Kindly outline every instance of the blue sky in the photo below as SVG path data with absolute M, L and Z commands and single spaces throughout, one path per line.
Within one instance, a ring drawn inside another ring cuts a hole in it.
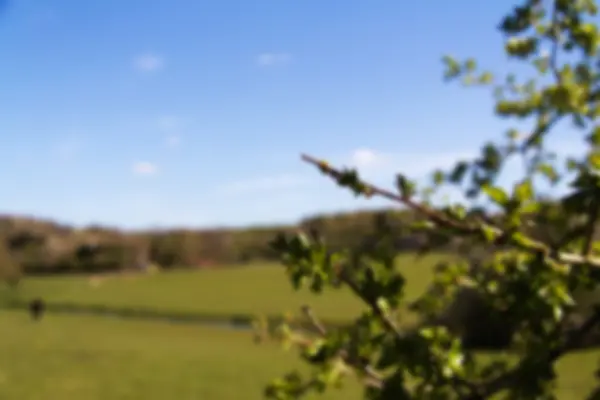
M 456 2 L 421 2 L 345 0 L 126 0 L 10 0 L 0 16 L 0 44 L 2 88 L 0 92 L 0 175 L 5 189 L 0 202 L 1 212 L 37 215 L 79 225 L 99 223 L 124 227 L 240 225 L 292 221 L 313 213 L 357 208 L 367 205 L 340 190 L 298 159 L 301 151 L 344 164 L 361 166 L 375 182 L 392 183 L 394 170 L 403 170 L 416 177 L 474 151 L 487 138 L 499 136 L 507 125 L 493 119 L 491 93 L 443 84 L 441 56 L 448 53 L 461 57 L 476 56 L 486 65 L 502 71 L 506 66 L 496 25 L 509 3 L 463 0 L 458 7 Z

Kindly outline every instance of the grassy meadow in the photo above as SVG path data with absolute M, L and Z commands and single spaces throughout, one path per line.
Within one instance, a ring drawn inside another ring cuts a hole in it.
M 34 323 L 21 311 L 0 311 L 0 355 L 0 398 L 25 400 L 54 399 L 69 400 L 140 399 L 153 400 L 176 399 L 181 400 L 210 399 L 229 400 L 262 398 L 262 389 L 265 383 L 289 370 L 302 367 L 293 352 L 286 352 L 273 343 L 254 345 L 248 333 L 200 326 L 168 324 L 135 320 L 122 320 L 90 316 L 50 315 L 41 323 Z M 580 400 L 593 386 L 592 372 L 600 355 L 598 351 L 570 355 L 559 363 L 559 400 Z M 360 400 L 359 385 L 350 380 L 345 387 L 311 399 L 334 400 Z
M 313 295 L 307 290 L 293 292 L 283 267 L 273 264 L 194 271 L 184 270 L 147 275 L 111 275 L 99 277 L 71 276 L 62 276 L 24 279 L 16 295 L 26 300 L 40 295 L 49 303 L 85 305 L 100 305 L 112 308 L 132 308 L 170 312 L 223 316 L 242 315 L 252 316 L 261 315 L 280 315 L 285 312 L 296 313 L 304 303 L 311 305 L 322 319 L 333 321 L 343 321 L 355 316 L 363 305 L 345 289 L 331 290 L 324 296 Z M 407 297 L 414 298 L 426 288 L 431 278 L 432 267 L 442 256 L 430 256 L 418 259 L 410 254 L 398 258 L 398 264 L 408 278 Z M 9 296 L 6 288 L 4 295 Z
M 132 320 L 122 320 L 89 316 L 49 315 L 42 323 L 33 323 L 23 312 L 3 311 L 0 315 L 0 379 L 0 398 L 26 400 L 54 399 L 69 400 L 141 399 L 152 400 L 176 399 L 181 400 L 204 399 L 234 400 L 243 399 L 262 399 L 262 389 L 266 382 L 288 370 L 300 366 L 294 354 L 285 352 L 280 347 L 270 343 L 260 345 L 254 344 L 249 333 L 223 329 Z M 322 399 L 360 399 L 356 386 L 350 386 L 345 390 L 331 393 Z
M 0 311 L 0 351 L 4 356 L 0 358 L 0 398 L 29 400 L 45 398 L 68 399 L 205 399 L 262 399 L 262 388 L 271 379 L 301 365 L 294 352 L 288 353 L 271 341 L 256 345 L 250 332 L 215 327 L 93 315 L 49 313 L 39 324 L 31 321 L 24 311 Z M 340 291 L 321 296 L 292 291 L 281 266 L 265 265 L 225 269 L 168 272 L 144 276 L 66 277 L 26 278 L 14 294 L 3 288 L 3 296 L 18 296 L 25 301 L 39 295 L 52 304 L 76 304 L 82 306 L 103 306 L 114 309 L 135 308 L 165 312 L 229 316 L 236 315 L 278 315 L 285 311 L 295 311 L 303 304 L 311 304 L 323 319 L 343 321 L 354 315 L 362 307 L 348 292 Z M 589 351 L 568 356 L 559 365 L 559 399 L 582 399 L 594 384 L 593 375 L 600 352 Z M 397 262 L 408 278 L 407 296 L 412 299 L 425 289 L 431 277 L 432 267 L 440 256 L 431 256 L 418 261 L 412 256 L 402 256 Z M 360 399 L 360 392 L 355 382 L 351 382 L 344 389 L 313 398 L 330 399 Z

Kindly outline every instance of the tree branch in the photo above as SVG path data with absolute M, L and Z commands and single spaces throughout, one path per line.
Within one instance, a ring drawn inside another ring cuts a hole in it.
M 352 291 L 356 295 L 368 305 L 372 309 L 374 313 L 380 320 L 386 329 L 390 332 L 394 334 L 398 339 L 403 337 L 402 333 L 395 323 L 392 319 L 390 315 L 385 312 L 377 303 L 375 299 L 365 297 L 358 286 L 348 275 L 345 268 L 342 268 L 339 274 L 340 280 L 348 286 Z
M 396 340 L 400 340 L 404 339 L 404 335 L 400 330 L 387 312 L 380 307 L 375 300 L 365 297 L 360 290 L 360 289 L 350 277 L 346 274 L 344 268 L 340 272 L 340 278 L 345 284 L 349 286 L 352 291 L 370 307 L 382 323 L 386 329 L 394 335 Z M 456 377 L 455 377 L 450 380 L 456 386 L 461 386 L 471 391 L 471 393 L 475 393 L 477 387 L 470 382 Z M 370 366 L 367 366 L 362 368 L 368 377 L 372 377 L 372 371 Z M 380 379 L 381 385 L 377 387 L 383 387 L 383 379 Z
M 399 195 L 393 192 L 362 181 L 361 183 L 369 193 L 374 196 L 378 196 L 403 205 L 412 210 L 422 215 L 439 226 L 453 230 L 457 233 L 474 236 L 483 236 L 482 224 L 474 224 L 452 218 L 438 211 L 423 204 L 417 202 L 408 197 Z M 558 262 L 565 263 L 575 266 L 589 265 L 595 268 L 600 268 L 600 258 L 587 255 L 582 255 L 564 252 L 553 252 L 547 245 L 542 242 L 530 239 L 526 243 L 515 240 L 511 232 L 505 231 L 495 226 L 484 226 L 496 236 L 496 243 L 501 243 L 510 244 L 520 249 L 536 253 L 542 253 L 552 257 Z M 324 173 L 338 180 L 342 175 L 341 171 L 330 166 L 326 162 L 308 155 L 302 154 L 302 160 L 317 167 Z
M 384 378 L 370 365 L 362 365 L 350 360 L 346 353 L 342 352 L 340 355 L 345 364 L 362 371 L 366 377 L 366 384 L 377 388 L 383 387 Z M 322 338 L 327 336 L 327 330 L 323 324 L 322 324 L 308 305 L 302 306 L 302 312 Z
M 563 80 L 560 74 L 558 67 L 558 52 L 560 44 L 561 39 L 561 32 L 559 26 L 559 17 L 558 10 L 555 3 L 553 4 L 552 11 L 551 23 L 552 35 L 552 47 L 550 55 L 550 59 L 549 64 L 556 81 L 560 84 Z

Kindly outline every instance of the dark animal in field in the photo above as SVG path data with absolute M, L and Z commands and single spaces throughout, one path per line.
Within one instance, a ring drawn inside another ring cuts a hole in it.
M 40 320 L 43 316 L 45 309 L 45 303 L 41 298 L 37 298 L 33 300 L 32 300 L 29 305 L 29 311 L 32 319 L 36 321 Z

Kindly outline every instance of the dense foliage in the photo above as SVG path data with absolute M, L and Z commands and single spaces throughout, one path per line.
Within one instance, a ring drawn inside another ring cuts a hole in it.
M 557 360 L 580 345 L 600 322 L 600 312 L 590 306 L 586 315 L 573 318 L 575 309 L 582 304 L 577 295 L 599 287 L 600 279 L 600 242 L 595 240 L 600 202 L 600 126 L 596 122 L 600 114 L 600 60 L 596 2 L 591 0 L 526 0 L 502 19 L 499 28 L 505 38 L 506 56 L 531 68 L 533 75 L 520 80 L 512 74 L 501 80 L 489 72 L 478 72 L 474 59 L 462 63 L 446 56 L 447 80 L 461 79 L 462 84 L 491 87 L 495 95 L 497 116 L 516 121 L 503 139 L 483 145 L 479 158 L 458 162 L 453 170 L 434 172 L 432 187 L 421 188 L 402 174 L 397 176 L 397 190 L 385 190 L 363 181 L 353 169 L 336 169 L 326 162 L 305 155 L 303 159 L 358 196 L 380 196 L 409 209 L 421 217 L 411 230 L 425 236 L 424 253 L 458 239 L 463 246 L 488 249 L 477 262 L 469 258 L 450 260 L 439 267 L 432 289 L 411 306 L 422 316 L 422 326 L 408 333 L 398 329 L 397 310 L 407 306 L 402 298 L 405 281 L 401 266 L 395 265 L 394 233 L 383 220 L 378 234 L 369 246 L 353 246 L 343 250 L 329 249 L 325 236 L 314 231 L 292 235 L 279 235 L 272 245 L 281 255 L 294 288 L 306 286 L 316 294 L 346 286 L 369 307 L 351 326 L 326 330 L 308 307 L 304 312 L 317 334 L 295 331 L 283 325 L 280 336 L 300 348 L 302 357 L 313 369 L 308 378 L 295 371 L 272 383 L 265 392 L 270 398 L 290 399 L 341 384 L 346 375 L 357 375 L 364 384 L 366 399 L 487 399 L 501 393 L 512 399 L 554 399 L 555 367 Z M 511 364 L 502 353 L 480 358 L 459 334 L 442 323 L 440 316 L 447 304 L 467 290 L 477 295 L 485 308 L 480 312 L 510 328 L 505 339 L 515 355 Z M 550 136 L 560 128 L 569 131 L 572 142 L 584 139 L 588 149 L 582 154 L 562 157 L 551 145 Z M 446 186 L 464 191 L 465 201 L 436 208 L 430 197 Z M 508 162 L 519 158 L 525 167 L 522 176 L 509 188 L 498 184 Z M 569 183 L 569 189 L 555 191 L 555 201 L 548 202 L 549 187 Z M 492 219 L 481 211 L 481 206 L 498 210 Z

